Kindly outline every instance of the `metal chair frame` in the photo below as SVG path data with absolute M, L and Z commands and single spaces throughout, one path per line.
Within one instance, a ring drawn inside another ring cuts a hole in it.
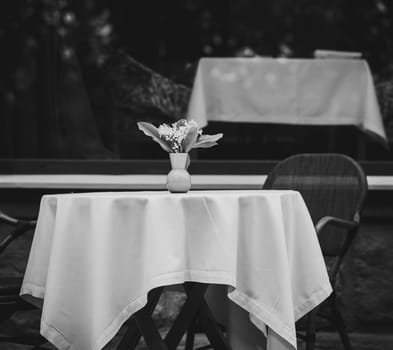
M 324 256 L 336 258 L 328 272 L 333 289 L 336 285 L 338 273 L 344 259 L 358 232 L 360 214 L 368 188 L 366 176 L 357 162 L 348 156 L 341 154 L 325 154 L 299 154 L 285 159 L 277 164 L 269 174 L 262 189 L 284 189 L 300 191 L 313 219 Z M 330 308 L 330 315 L 326 317 L 332 322 L 339 334 L 343 345 L 346 350 L 352 350 L 351 342 L 347 333 L 345 323 L 337 304 L 336 294 L 334 291 L 324 303 Z M 315 346 L 317 328 L 316 323 L 316 318 L 320 310 L 319 306 L 305 316 L 305 333 L 298 332 L 298 337 L 306 341 L 306 350 L 313 350 Z M 331 241 L 324 238 L 338 233 L 342 236 L 341 243 L 335 247 L 330 246 Z
M 19 294 L 22 283 L 23 277 L 0 277 L 0 284 L 2 284 L 0 291 L 0 322 L 3 322 L 8 319 L 17 311 L 27 310 L 36 308 L 31 304 L 26 302 L 18 296 Z M 0 255 L 17 239 L 30 230 L 34 229 L 36 224 L 36 220 L 25 220 L 12 217 L 1 211 L 0 212 L 0 223 L 2 223 L 12 227 L 11 232 L 0 242 Z M 47 341 L 41 336 L 34 337 L 34 336 L 13 335 L 11 336 L 0 336 L 0 343 L 4 342 L 31 345 L 36 345 L 35 349 L 39 349 L 39 346 Z

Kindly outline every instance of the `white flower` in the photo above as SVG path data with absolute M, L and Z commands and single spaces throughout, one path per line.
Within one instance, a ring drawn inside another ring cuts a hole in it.
M 147 135 L 153 138 L 154 141 L 160 144 L 163 149 L 171 153 L 176 153 L 187 152 L 194 148 L 200 148 L 198 147 L 206 148 L 211 147 L 217 144 L 216 141 L 222 137 L 222 134 L 212 135 L 202 135 L 202 130 L 198 128 L 197 124 L 194 120 L 188 121 L 184 119 L 181 119 L 170 126 L 167 124 L 160 125 L 158 129 L 152 124 L 144 122 L 139 122 L 138 125 L 139 129 L 143 131 Z
M 183 152 L 183 142 L 188 134 L 191 128 L 197 128 L 197 124 L 194 120 L 189 121 L 182 119 L 174 123 L 170 126 L 166 124 L 159 125 L 158 131 L 160 138 L 161 138 L 170 143 L 170 147 L 173 152 Z

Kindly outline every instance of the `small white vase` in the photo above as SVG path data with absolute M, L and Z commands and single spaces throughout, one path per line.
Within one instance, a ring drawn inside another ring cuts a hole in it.
M 167 174 L 167 189 L 172 193 L 185 193 L 189 191 L 191 187 L 191 179 L 190 175 L 187 170 L 190 162 L 189 155 L 188 153 L 169 153 L 172 170 Z

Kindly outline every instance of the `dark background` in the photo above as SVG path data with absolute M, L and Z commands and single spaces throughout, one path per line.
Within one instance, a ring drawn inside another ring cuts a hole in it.
M 298 57 L 311 58 L 315 49 L 360 51 L 368 62 L 374 76 L 384 121 L 391 145 L 393 141 L 393 2 L 386 0 L 269 0 L 146 0 L 142 1 L 66 0 L 2 0 L 0 4 L 0 43 L 2 50 L 0 57 L 0 158 L 17 159 L 133 159 L 166 158 L 166 154 L 136 129 L 136 121 L 170 122 L 183 117 L 199 57 L 225 57 L 257 55 L 277 57 Z M 280 159 L 295 152 L 340 151 L 355 157 L 372 160 L 393 160 L 393 153 L 350 127 L 303 127 L 276 125 L 219 124 L 211 123 L 206 132 L 224 132 L 225 136 L 219 147 L 198 154 L 199 158 L 235 159 L 246 157 L 253 159 Z M 152 89 L 151 81 L 157 82 Z

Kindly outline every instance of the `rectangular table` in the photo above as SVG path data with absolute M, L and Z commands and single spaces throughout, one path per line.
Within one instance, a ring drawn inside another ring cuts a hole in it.
M 235 322 L 227 329 L 233 349 L 247 350 L 247 346 L 239 346 L 237 332 L 253 327 L 268 336 L 268 347 L 273 350 L 296 348 L 295 321 L 319 304 L 332 292 L 316 234 L 308 211 L 300 194 L 294 191 L 229 190 L 225 191 L 194 191 L 184 194 L 172 194 L 166 191 L 146 192 L 111 192 L 47 195 L 42 198 L 39 216 L 21 292 L 43 300 L 41 333 L 59 349 L 82 350 L 102 349 L 129 317 L 143 308 L 147 301 L 148 292 L 158 287 L 189 282 L 226 285 L 229 299 L 248 314 L 249 324 L 242 322 L 242 327 L 237 327 Z
M 199 63 L 188 110 L 188 118 L 196 121 L 199 126 L 204 127 L 209 121 L 314 125 L 353 125 L 370 134 L 386 146 L 387 140 L 371 74 L 367 62 L 363 60 L 333 59 L 278 59 L 254 57 L 256 58 L 202 58 Z

